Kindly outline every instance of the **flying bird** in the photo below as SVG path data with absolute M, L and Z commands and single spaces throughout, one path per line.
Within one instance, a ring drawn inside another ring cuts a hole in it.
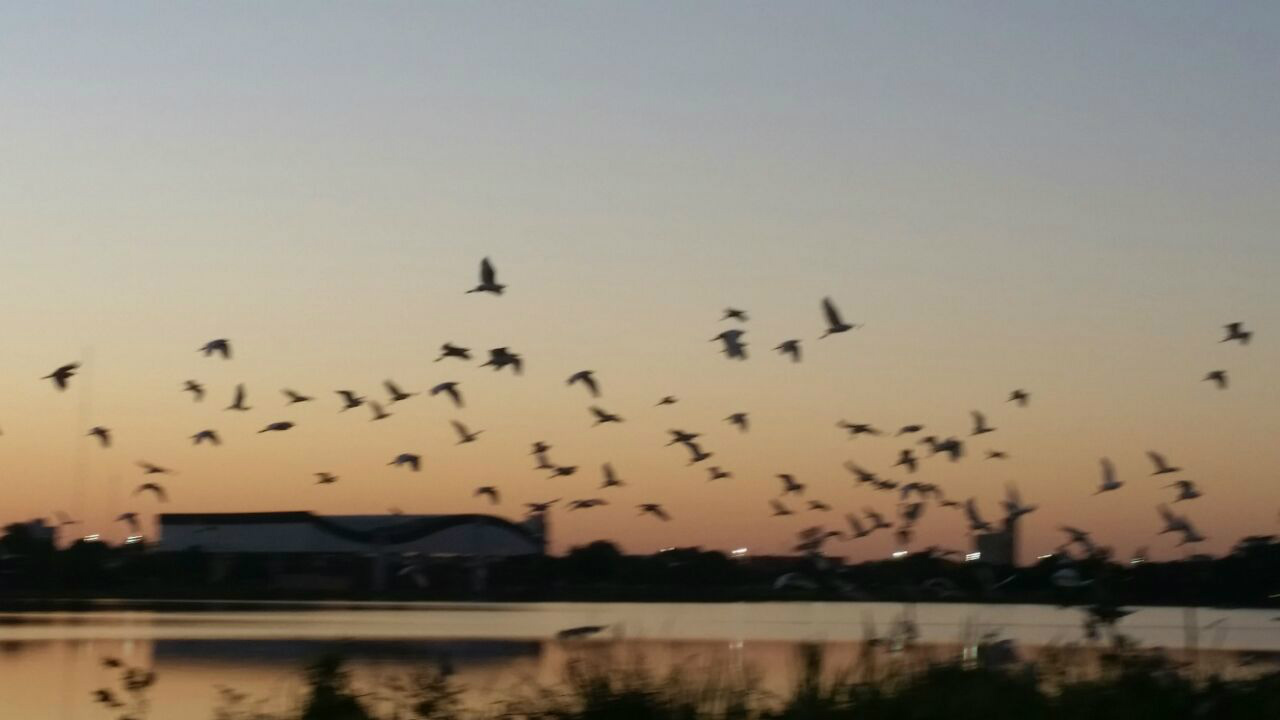
M 1192 500 L 1201 497 L 1202 493 L 1196 488 L 1194 482 L 1187 480 L 1178 480 L 1171 484 L 1164 486 L 1168 488 L 1177 487 L 1179 491 L 1174 503 L 1186 500 Z
M 490 260 L 487 257 L 482 260 L 480 268 L 480 282 L 476 287 L 466 292 L 470 293 L 481 292 L 488 292 L 497 295 L 501 295 L 506 286 L 496 282 L 496 271 Z
M 800 340 L 796 339 L 791 339 L 784 341 L 774 348 L 777 351 L 782 355 L 790 357 L 793 363 L 797 363 L 801 361 L 801 355 Z
M 198 432 L 191 436 L 194 445 L 199 445 L 205 441 L 216 446 L 221 444 L 221 440 L 215 430 L 207 429 Z
M 705 451 L 695 442 L 690 441 L 684 444 L 691 454 L 689 465 L 693 465 L 708 459 L 715 453 Z
M 458 444 L 462 444 L 474 442 L 478 439 L 479 434 L 483 433 L 483 430 L 472 432 L 462 422 L 455 420 L 450 421 L 452 426 L 459 437 Z
M 844 323 L 838 310 L 830 298 L 824 298 L 822 302 L 823 313 L 827 324 L 827 327 L 820 339 L 833 334 L 842 333 L 854 329 L 857 325 Z
M 670 446 L 679 443 L 688 443 L 693 441 L 700 437 L 699 433 L 688 432 L 676 429 L 672 429 L 668 431 L 673 438 L 665 445 Z
M 558 477 L 566 477 L 571 476 L 577 472 L 577 466 L 559 466 L 551 468 L 552 472 L 551 479 Z
M 294 423 L 287 421 L 280 421 L 269 424 L 257 432 L 260 434 L 268 432 L 282 432 L 290 429 L 294 427 Z
M 1106 458 L 1102 458 L 1100 462 L 1102 473 L 1102 479 L 1098 488 L 1094 495 L 1119 489 L 1124 484 L 1116 478 L 1115 470 L 1113 465 L 1110 460 Z
M 183 391 L 192 393 L 193 401 L 195 402 L 199 402 L 203 400 L 205 393 L 204 386 L 197 381 L 193 380 L 189 380 L 184 383 Z
M 592 370 L 582 370 L 573 374 L 567 379 L 566 384 L 570 386 L 576 383 L 580 383 L 584 385 L 592 397 L 600 397 L 600 390 Z
M 446 342 L 441 347 L 441 354 L 435 359 L 435 363 L 447 358 L 457 358 L 463 360 L 471 360 L 470 349 L 454 345 Z
M 743 310 L 731 308 L 725 308 L 721 321 L 732 319 L 742 322 L 748 322 L 748 317 L 747 312 Z
M 844 429 L 848 432 L 850 438 L 855 438 L 861 434 L 866 434 L 874 436 L 878 436 L 883 435 L 881 431 L 870 424 L 860 423 L 853 423 L 843 420 L 837 421 L 837 427 Z
M 589 509 L 595 507 L 603 506 L 609 504 L 606 500 L 598 498 L 589 498 L 587 499 L 581 499 L 573 500 L 568 503 L 568 510 Z
M 722 352 L 730 359 L 746 360 L 747 356 L 746 350 L 747 344 L 741 340 L 746 331 L 735 329 L 723 331 L 711 339 L 711 343 L 719 340 L 723 343 Z
M 972 410 L 971 415 L 973 422 L 973 428 L 970 435 L 978 435 L 993 432 L 995 428 L 988 426 L 984 415 L 980 412 Z
M 1243 345 L 1248 345 L 1253 333 L 1244 329 L 1242 322 L 1233 322 L 1224 326 L 1227 332 L 1226 337 L 1221 342 L 1238 341 Z
M 596 419 L 594 425 L 598 425 L 606 423 L 616 423 L 623 422 L 623 418 L 615 414 L 606 411 L 596 406 L 592 406 L 588 409 Z
M 73 377 L 81 366 L 79 362 L 75 362 L 61 366 L 48 375 L 41 378 L 51 380 L 56 388 L 60 391 L 65 390 L 71 377 Z
M 873 524 L 868 531 L 874 531 L 880 529 L 887 529 L 893 526 L 887 522 L 883 515 L 871 508 L 864 507 L 864 516 Z
M 140 484 L 134 491 L 132 495 L 137 495 L 147 491 L 154 493 L 157 499 L 161 502 L 167 502 L 168 498 L 164 489 L 160 484 L 150 482 Z
M 101 426 L 94 426 L 87 434 L 87 436 L 93 436 L 97 437 L 100 443 L 101 447 L 106 448 L 111 446 L 111 432 L 108 428 Z
M 461 393 L 458 389 L 459 383 L 452 381 L 440 383 L 431 388 L 430 393 L 433 397 L 442 393 L 446 394 L 452 401 L 455 406 L 459 408 L 463 407 L 464 403 Z
M 316 484 L 331 484 L 337 482 L 339 476 L 326 472 L 318 472 L 313 474 L 317 479 Z
M 725 418 L 725 421 L 732 425 L 736 426 L 741 432 L 747 432 L 749 428 L 749 423 L 748 414 L 744 412 L 735 412 Z
M 1018 490 L 1013 484 L 1009 484 L 1006 488 L 1006 495 L 1002 503 L 1009 520 L 1015 520 L 1020 517 L 1036 510 L 1038 506 L 1030 505 L 1023 505 Z
M 375 421 L 384 419 L 390 417 L 392 414 L 384 410 L 380 403 L 371 400 L 367 402 L 373 414 L 370 421 Z
M 499 371 L 504 367 L 510 366 L 515 374 L 518 375 L 522 374 L 523 362 L 521 356 L 512 352 L 506 347 L 495 348 L 490 350 L 490 359 L 481 365 L 481 367 L 492 366 L 495 371 Z
M 392 461 L 387 464 L 390 466 L 401 466 L 408 467 L 412 472 L 420 472 L 421 458 L 419 455 L 411 453 L 401 453 L 395 457 Z
M 602 465 L 602 470 L 604 479 L 600 489 L 615 487 L 621 487 L 627 484 L 618 478 L 611 464 L 607 462 Z
M 652 515 L 664 521 L 669 521 L 670 517 L 660 504 L 654 503 L 644 503 L 637 506 L 640 510 L 640 515 L 648 514 Z
M 345 411 L 359 407 L 365 403 L 366 399 L 360 396 L 353 391 L 347 390 L 334 391 L 343 399 L 344 404 L 340 411 Z
M 286 388 L 281 390 L 282 394 L 286 396 L 287 400 L 287 405 L 291 405 L 306 402 L 310 402 L 314 400 L 314 398 L 297 392 L 291 389 Z
M 851 539 L 858 539 L 868 536 L 872 531 L 865 528 L 861 522 L 858 516 L 852 513 L 847 513 L 845 517 L 848 524 L 852 532 Z
M 1007 459 L 1008 455 L 1006 452 L 997 450 L 988 450 L 986 453 L 986 459 Z
M 992 526 L 981 518 L 978 512 L 975 500 L 971 498 L 966 501 L 964 506 L 964 510 L 969 522 L 971 532 L 985 531 L 990 533 Z
M 245 411 L 252 409 L 244 403 L 246 403 L 246 390 L 244 384 L 237 384 L 232 403 L 224 409 L 226 410 Z
M 918 461 L 909 448 L 900 451 L 899 459 L 894 465 L 894 467 L 900 466 L 904 466 L 910 474 L 916 471 Z
M 832 509 L 830 505 L 820 500 L 811 500 L 807 502 L 809 511 L 829 511 Z
M 1182 470 L 1178 467 L 1170 466 L 1162 455 L 1153 451 L 1148 451 L 1147 454 L 1155 466 L 1155 470 L 1151 475 L 1157 475 L 1175 473 Z
M 404 392 L 396 383 L 391 380 L 385 380 L 383 384 L 390 398 L 390 403 L 394 403 L 404 401 L 419 394 L 416 392 Z
M 540 514 L 549 511 L 551 506 L 560 500 L 559 498 L 550 501 L 531 503 L 525 503 L 525 507 L 528 508 L 528 514 Z
M 898 436 L 905 434 L 910 434 L 919 432 L 924 429 L 924 425 L 914 424 L 906 425 L 901 427 L 895 435 Z
M 655 406 L 672 405 L 677 403 L 678 399 L 674 396 L 663 396 Z
M 231 359 L 231 348 L 229 339 L 216 339 L 208 342 L 197 350 L 206 357 L 210 357 L 216 354 L 220 355 L 225 359 Z
M 489 498 L 490 504 L 494 505 L 499 504 L 500 500 L 499 490 L 494 486 L 482 486 L 475 489 L 473 497 L 485 496 Z
M 792 515 L 795 513 L 788 508 L 780 501 L 776 499 L 770 499 L 769 503 L 773 511 L 772 516 L 783 516 Z
M 875 473 L 867 471 L 851 461 L 846 461 L 843 466 L 850 472 L 856 476 L 859 484 L 874 483 L 878 481 L 878 477 Z
M 139 531 L 140 527 L 137 514 L 133 512 L 125 512 L 117 516 L 116 521 L 119 522 L 124 522 L 129 526 L 132 533 L 136 535 Z
M 1210 372 L 1204 377 L 1202 381 L 1213 381 L 1219 390 L 1226 390 L 1228 386 L 1227 370 L 1215 370 Z
M 791 474 L 777 474 L 776 476 L 782 481 L 783 485 L 782 495 L 794 494 L 803 495 L 806 485 L 799 482 Z
M 1165 523 L 1165 528 L 1158 533 L 1160 535 L 1172 532 L 1184 532 L 1187 527 L 1187 522 L 1183 517 L 1173 513 L 1166 505 L 1162 504 L 1157 506 L 1157 510 Z
M 144 474 L 174 474 L 172 470 L 144 461 L 138 461 L 136 464 L 144 470 Z
M 720 479 L 726 479 L 732 477 L 732 473 L 728 472 L 717 466 L 708 468 L 709 474 L 708 482 Z
M 1016 402 L 1021 407 L 1025 407 L 1029 401 L 1029 393 L 1026 391 L 1021 389 L 1017 389 L 1011 392 L 1007 402 Z

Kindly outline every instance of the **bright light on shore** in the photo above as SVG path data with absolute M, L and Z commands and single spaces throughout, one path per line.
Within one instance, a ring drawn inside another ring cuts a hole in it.
M 967 561 L 978 561 L 981 557 L 981 552 L 973 552 L 966 554 L 965 559 Z
M 741 557 L 746 556 L 748 552 L 748 548 L 743 547 L 734 549 L 729 553 L 733 557 Z
M 907 550 L 900 550 L 892 553 L 892 558 L 901 558 L 905 557 L 909 554 Z

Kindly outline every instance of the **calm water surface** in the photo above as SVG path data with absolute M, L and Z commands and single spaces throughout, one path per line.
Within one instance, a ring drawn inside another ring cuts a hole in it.
M 447 659 L 473 705 L 482 705 L 540 683 L 556 683 L 568 658 L 606 652 L 625 661 L 639 657 L 657 670 L 680 664 L 721 663 L 756 669 L 766 689 L 783 690 L 791 680 L 798 645 L 822 643 L 835 665 L 851 663 L 865 637 L 885 635 L 905 618 L 918 628 L 918 642 L 936 648 L 941 657 L 987 633 L 1012 640 L 1027 656 L 1040 647 L 1083 641 L 1080 610 L 1024 605 L 909 605 L 878 603 L 601 604 L 552 603 L 542 604 L 291 604 L 284 610 L 261 604 L 238 606 L 221 603 L 216 609 L 159 611 L 107 604 L 93 612 L 0 613 L 0 718 L 87 720 L 112 717 L 90 699 L 91 690 L 112 685 L 117 671 L 102 668 L 99 659 L 109 655 L 157 671 L 160 680 L 151 692 L 152 717 L 173 720 L 209 720 L 221 685 L 271 699 L 272 709 L 287 708 L 302 691 L 299 669 L 310 659 L 335 649 L 350 658 L 361 680 L 404 674 L 425 663 Z M 1139 608 L 1120 627 L 1144 646 L 1177 649 L 1193 646 L 1225 656 L 1227 651 L 1280 651 L 1280 624 L 1274 611 L 1165 608 Z M 584 625 L 607 625 L 609 630 L 590 641 L 557 641 L 558 630 Z

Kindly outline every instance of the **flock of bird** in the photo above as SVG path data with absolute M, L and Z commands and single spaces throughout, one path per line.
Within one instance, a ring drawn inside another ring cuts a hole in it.
M 897 495 L 897 519 L 891 520 L 871 507 L 845 515 L 846 531 L 829 531 L 819 525 L 800 531 L 796 551 L 820 553 L 827 540 L 856 540 L 882 530 L 893 530 L 899 546 L 907 547 L 929 504 L 963 513 L 971 533 L 991 532 L 998 528 L 982 517 L 976 498 L 952 499 L 935 482 L 893 480 L 850 461 L 843 465 L 858 486 Z M 913 477 L 930 458 L 939 457 L 955 463 L 967 458 L 969 444 L 997 431 L 983 412 L 974 410 L 967 436 L 926 434 L 924 424 L 907 424 L 889 432 L 869 423 L 841 420 L 835 425 L 852 439 L 865 436 L 912 442 L 899 450 L 892 466 Z M 806 497 L 808 486 L 791 474 L 781 473 L 779 494 L 768 502 L 772 516 L 790 516 L 802 512 L 831 513 L 832 506 L 821 499 Z M 390 380 L 384 381 L 385 401 L 369 398 L 349 389 L 335 390 L 339 413 L 365 407 L 375 422 L 391 417 L 390 407 L 418 396 Z M 745 326 L 750 322 L 747 310 L 726 308 L 720 320 L 737 324 L 711 337 L 726 358 L 740 362 L 749 359 Z M 599 406 L 603 385 L 592 370 L 586 369 L 568 375 L 566 385 L 583 388 L 592 401 L 587 410 L 596 425 L 626 422 L 624 417 Z M 1203 493 L 1160 453 L 1151 450 L 1152 475 L 1173 480 L 1167 487 L 1177 489 L 1171 503 L 1195 500 Z M 716 454 L 705 447 L 702 433 L 671 428 L 667 445 L 685 449 L 689 466 L 707 462 Z M 547 472 L 549 478 L 570 477 L 579 472 L 579 466 L 551 461 L 552 445 L 538 440 L 530 446 L 535 470 Z M 1156 508 L 1165 525 L 1159 533 L 1181 533 L 1180 546 L 1205 540 L 1188 519 L 1162 504 Z M 819 340 L 851 331 L 861 326 L 846 321 L 833 301 L 826 297 L 820 302 L 824 329 Z M 569 512 L 610 505 L 605 497 L 586 497 L 525 503 L 528 514 L 545 513 L 561 501 Z M 506 346 L 488 350 L 488 359 L 479 366 L 523 374 L 523 357 Z M 501 296 L 507 286 L 498 282 L 495 266 L 487 257 L 480 264 L 480 282 L 467 292 Z M 1009 485 L 1002 506 L 1005 526 L 1037 508 L 1023 503 L 1015 486 Z M 426 392 L 431 396 L 444 396 L 456 410 L 466 405 L 459 381 L 438 382 Z M 1124 486 L 1109 458 L 1100 459 L 1101 478 L 1095 494 L 1115 492 Z M 82 365 L 73 361 L 44 376 L 58 392 L 67 390 Z M 206 357 L 229 361 L 234 357 L 230 339 L 211 339 L 197 350 Z M 434 361 L 472 361 L 473 350 L 446 341 Z M 795 364 L 803 361 L 802 339 L 794 338 L 780 341 L 773 350 Z M 1087 532 L 1071 527 L 1061 527 L 1068 537 L 1061 550 L 1077 545 L 1092 553 L 1096 548 Z M 422 455 L 405 451 L 390 459 L 387 465 L 415 472 L 422 471 Z M 1222 341 L 1248 345 L 1253 334 L 1240 322 L 1227 323 Z M 478 442 L 483 432 L 457 420 L 450 421 L 459 445 Z M 169 492 L 159 481 L 151 480 L 136 485 L 133 495 L 151 494 L 158 502 L 168 502 Z M 602 464 L 600 490 L 605 491 L 628 485 L 609 462 Z M 661 502 L 636 503 L 637 512 L 665 522 L 672 517 Z M 225 411 L 252 411 L 245 385 L 238 384 Z M 188 436 L 193 445 L 222 445 L 222 436 L 210 427 Z M 741 433 L 751 432 L 751 417 L 746 411 L 727 414 L 723 421 Z M 180 388 L 195 403 L 205 402 L 206 386 L 198 380 L 186 380 Z M 493 484 L 475 488 L 473 495 L 495 505 L 502 503 L 502 490 Z M 98 425 L 87 432 L 103 448 L 113 447 L 114 435 L 109 427 Z M 317 402 L 315 397 L 287 388 L 281 390 L 286 406 Z M 1005 401 L 1017 408 L 1028 408 L 1032 395 L 1026 389 L 1013 389 Z M 170 476 L 174 470 L 145 461 L 136 462 L 145 476 Z M 735 475 L 720 465 L 706 465 L 707 481 L 729 480 Z M 262 426 L 258 433 L 288 432 L 296 427 L 293 421 L 273 421 Z M 1227 370 L 1212 370 L 1203 378 L 1224 391 L 1228 386 Z M 137 532 L 140 526 L 137 513 L 125 512 L 116 519 Z M 341 479 L 330 472 L 315 472 L 316 485 L 329 485 Z M 998 461 L 1009 458 L 1004 450 L 986 448 L 984 459 Z M 677 395 L 659 397 L 656 407 L 679 403 Z M 74 525 L 77 521 L 58 511 L 56 518 L 58 525 Z M 931 547 L 932 552 L 954 553 Z

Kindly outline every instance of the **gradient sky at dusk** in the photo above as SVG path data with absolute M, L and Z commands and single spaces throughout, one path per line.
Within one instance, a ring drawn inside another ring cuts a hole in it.
M 111 3 L 12 4 L 0 9 L 0 298 L 5 310 L 0 373 L 0 522 L 69 510 L 104 532 L 117 512 L 295 510 L 341 513 L 490 511 L 470 490 L 496 483 L 508 498 L 495 512 L 514 518 L 525 500 L 605 496 L 614 506 L 552 517 L 557 549 L 606 536 L 637 552 L 675 544 L 782 551 L 804 525 L 844 526 L 839 513 L 767 518 L 776 473 L 792 473 L 839 510 L 892 509 L 896 496 L 853 487 L 844 459 L 887 472 L 903 441 L 847 438 L 834 425 L 841 418 L 891 428 L 917 421 L 944 435 L 968 433 L 969 410 L 983 410 L 999 431 L 974 442 L 967 462 L 929 461 L 918 475 L 959 498 L 975 496 L 990 520 L 1007 481 L 1042 508 L 1026 519 L 1027 554 L 1052 550 L 1064 522 L 1091 530 L 1122 552 L 1149 545 L 1157 557 L 1177 556 L 1152 507 L 1171 498 L 1142 453 L 1163 450 L 1206 494 L 1184 508 L 1216 553 L 1245 534 L 1280 532 L 1280 83 L 1280 7 L 1273 3 L 591 3 Z M 375 395 L 388 376 L 414 391 L 457 379 L 469 404 L 457 413 L 440 398 L 414 398 L 374 425 L 363 410 L 337 414 L 340 387 Z M 481 350 L 506 344 L 526 357 L 525 377 L 431 359 L 444 340 Z M 667 427 L 697 430 L 735 479 L 712 483 L 664 438 Z M 748 363 L 726 361 L 711 342 L 724 306 L 750 310 Z M 141 458 L 175 468 L 169 506 L 130 496 Z M 586 392 L 563 381 L 579 368 L 596 369 L 608 408 L 628 422 L 592 429 Z M 966 544 L 960 515 L 930 508 L 915 546 Z M 526 455 L 534 439 L 553 443 L 555 461 L 583 466 L 578 477 L 548 481 Z M 817 342 L 825 294 L 865 328 Z M 497 262 L 507 296 L 465 295 L 484 255 Z M 834 550 L 853 558 L 885 556 L 895 543 L 886 532 Z M 64 395 L 37 378 L 77 358 L 87 366 Z M 1124 489 L 1093 498 L 1102 456 L 1116 461 Z M 1259 333 L 1250 347 L 1219 343 L 1221 324 L 1239 319 Z M 194 350 L 215 336 L 234 340 L 234 361 L 203 359 Z M 769 349 L 791 336 L 805 339 L 806 362 L 792 366 Z M 599 493 L 599 463 L 610 460 L 631 486 Z M 253 412 L 223 413 L 234 383 L 247 383 Z M 486 430 L 478 444 L 456 447 L 448 419 Z M 116 430 L 117 447 L 101 451 L 83 434 L 96 423 Z M 225 435 L 223 448 L 190 447 L 187 436 L 209 426 Z M 420 475 L 384 466 L 406 450 L 425 455 Z M 212 397 L 198 406 L 178 389 L 190 377 L 208 383 Z M 674 521 L 635 517 L 635 502 L 664 502 Z M 285 410 L 280 387 L 316 394 L 321 402 Z M 1221 367 L 1234 386 L 1221 393 L 1199 379 Z M 739 435 L 721 418 L 748 410 L 753 430 Z M 1035 394 L 1026 410 L 1003 402 L 1015 386 Z M 255 435 L 268 421 L 297 421 L 290 433 Z M 343 476 L 334 486 L 310 485 L 320 470 Z M 1006 463 L 980 459 L 988 446 L 1011 453 Z M 682 398 L 673 408 L 652 406 L 666 393 Z

